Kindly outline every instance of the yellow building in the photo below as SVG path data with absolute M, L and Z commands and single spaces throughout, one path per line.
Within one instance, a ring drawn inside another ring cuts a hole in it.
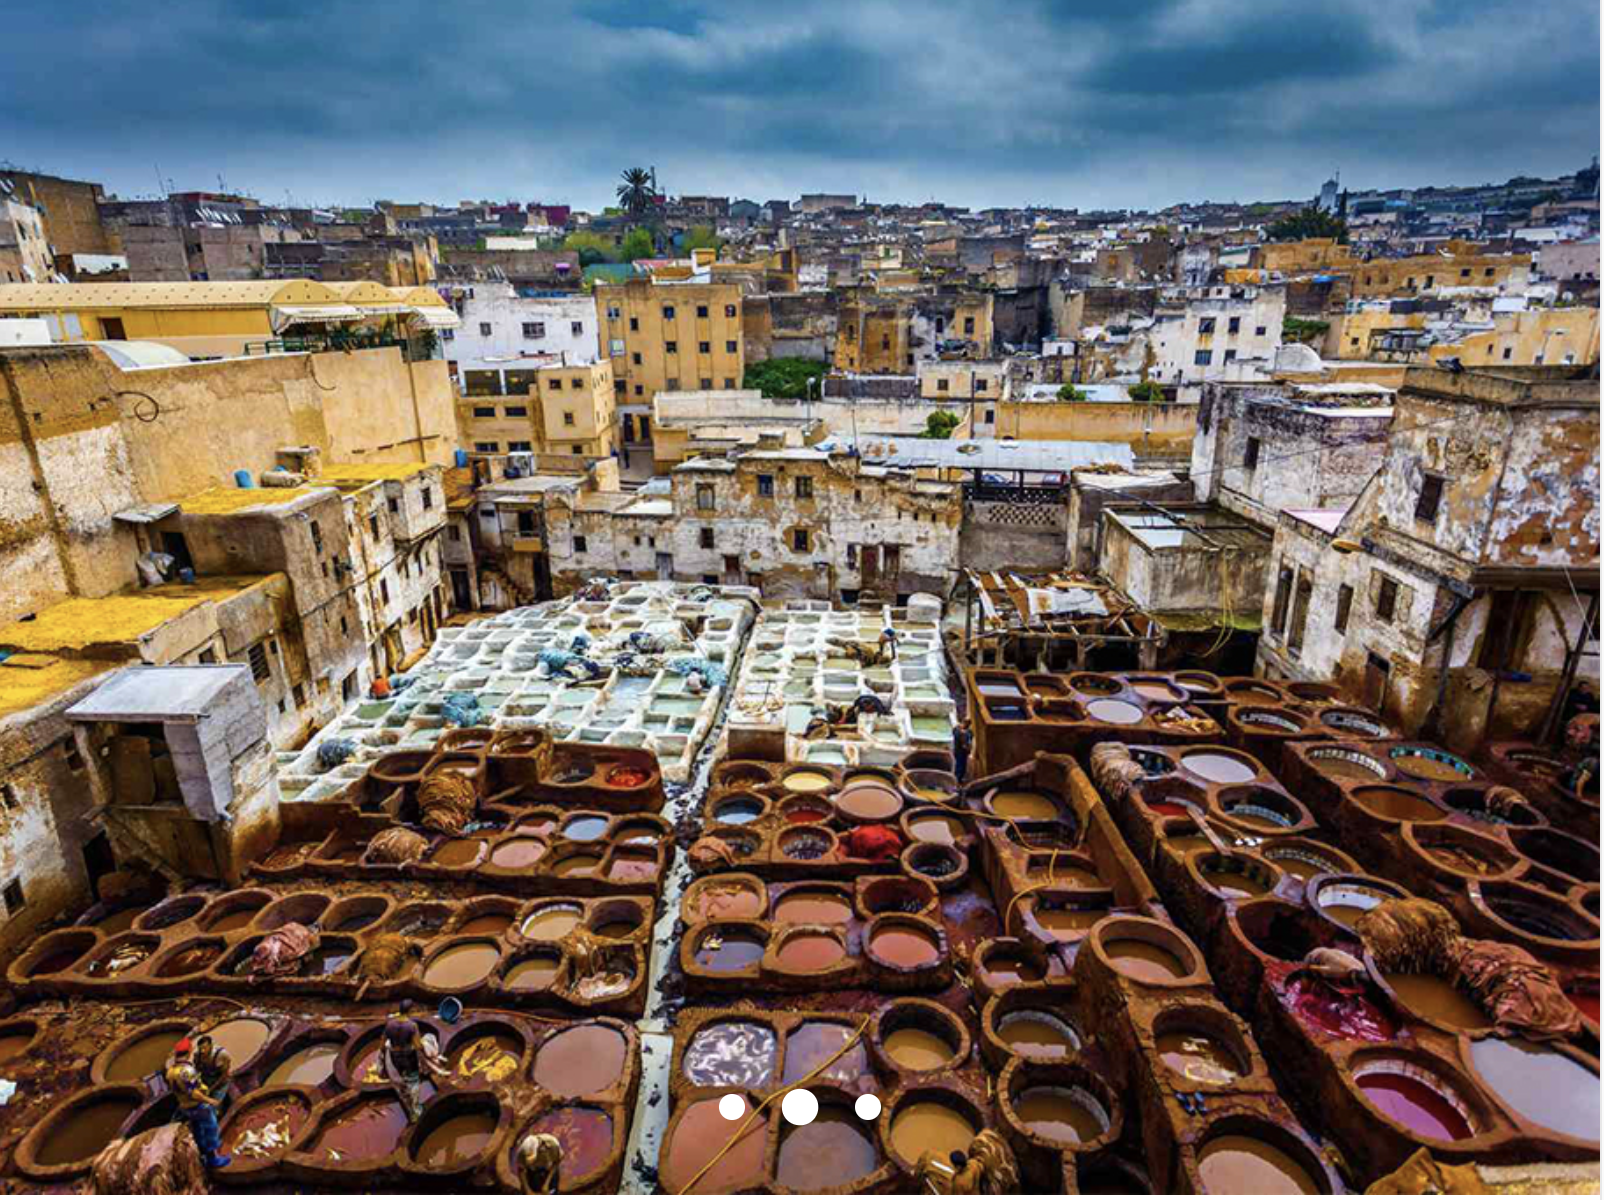
M 459 403 L 459 418 L 467 447 L 479 454 L 527 453 L 595 458 L 610 457 L 618 442 L 615 390 L 611 360 L 586 365 L 548 365 L 521 371 L 507 371 L 507 394 L 470 395 Z
M 1456 239 L 1447 241 L 1439 252 L 1394 259 L 1364 259 L 1351 248 L 1326 237 L 1286 243 L 1269 243 L 1257 248 L 1257 265 L 1267 272 L 1290 276 L 1316 272 L 1350 276 L 1350 294 L 1355 298 L 1410 295 L 1450 288 L 1518 288 L 1525 285 L 1530 275 L 1530 255 L 1488 254 L 1479 244 Z
M 1599 361 L 1600 343 L 1599 310 L 1590 306 L 1493 313 L 1490 329 L 1434 327 L 1427 313 L 1393 313 L 1380 308 L 1347 313 L 1340 327 L 1338 343 L 1327 357 L 1368 358 L 1392 362 L 1434 362 L 1457 357 L 1465 367 L 1556 365 L 1586 365 Z
M 731 389 L 739 387 L 744 371 L 741 291 L 735 284 L 664 283 L 636 277 L 622 284 L 598 286 L 595 290 L 602 354 L 611 360 L 613 384 L 622 421 L 621 440 L 626 443 L 651 441 L 650 404 L 657 391 Z

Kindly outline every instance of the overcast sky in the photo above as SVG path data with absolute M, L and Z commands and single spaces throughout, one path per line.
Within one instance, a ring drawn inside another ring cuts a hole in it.
M 513 198 L 601 208 L 625 166 L 655 166 L 665 191 L 789 199 L 804 191 L 854 192 L 885 201 L 943 200 L 964 205 L 1161 206 L 1181 200 L 1309 197 L 1334 169 L 1351 188 L 1501 181 L 1515 174 L 1554 175 L 1585 166 L 1599 146 L 1599 0 L 1261 0 L 666 0 L 238 0 L 24 0 L 5 6 L 0 51 L 0 160 L 102 183 L 122 196 L 154 194 L 159 176 L 180 190 L 228 188 L 282 203 Z

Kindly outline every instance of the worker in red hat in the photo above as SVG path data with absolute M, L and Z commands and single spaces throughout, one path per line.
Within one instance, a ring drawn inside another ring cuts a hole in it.
M 232 1157 L 219 1154 L 220 1136 L 217 1115 L 222 1101 L 210 1094 L 193 1059 L 194 1045 L 190 1038 L 184 1037 L 174 1046 L 171 1064 L 166 1070 L 165 1079 L 177 1102 L 179 1116 L 188 1125 L 205 1164 L 209 1169 L 216 1170 L 229 1165 Z

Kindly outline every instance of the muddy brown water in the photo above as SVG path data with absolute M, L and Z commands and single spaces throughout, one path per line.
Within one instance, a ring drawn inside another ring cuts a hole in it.
M 766 896 L 747 883 L 711 883 L 699 889 L 692 907 L 696 915 L 702 920 L 748 918 L 757 918 L 765 912 Z
M 559 1171 L 559 1185 L 565 1187 L 601 1168 L 612 1151 L 613 1124 L 609 1115 L 602 1110 L 580 1106 L 570 1106 L 552 1110 L 544 1114 L 527 1132 L 536 1134 L 547 1133 L 557 1138 L 564 1150 Z
M 1188 693 L 1177 689 L 1166 683 L 1157 681 L 1143 681 L 1131 685 L 1133 691 L 1145 699 L 1164 702 L 1175 703 L 1188 699 Z
M 480 839 L 452 839 L 443 843 L 429 855 L 429 862 L 440 866 L 451 867 L 464 867 L 475 862 L 479 857 L 485 843 Z
M 1330 918 L 1345 928 L 1352 929 L 1355 921 L 1373 906 L 1337 903 L 1329 903 L 1321 905 L 1321 911 Z
M 1109 909 L 1100 907 L 1079 908 L 1037 905 L 1033 905 L 1033 914 L 1038 924 L 1059 941 L 1069 941 L 1079 937 L 1109 913 Z
M 1122 973 L 1141 982 L 1154 983 L 1166 983 L 1185 977 L 1185 967 L 1179 957 L 1163 947 L 1139 938 L 1115 938 L 1103 943 L 1103 950 L 1111 964 Z
M 1319 1194 L 1322 1190 L 1308 1171 L 1287 1152 L 1267 1141 L 1243 1135 L 1230 1134 L 1209 1139 L 1198 1154 L 1198 1173 L 1208 1190 L 1212 1192 L 1258 1195 Z
M 871 1173 L 879 1164 L 871 1129 L 845 1105 L 825 1104 L 820 1106 L 814 1120 L 803 1126 L 787 1125 L 780 1139 L 776 1167 L 776 1183 L 806 1194 L 841 1187 Z
M 481 1155 L 496 1131 L 496 1120 L 490 1112 L 474 1111 L 450 1116 L 433 1127 L 424 1137 L 413 1157 L 417 1162 L 426 1167 L 437 1169 L 464 1163 Z
M 1056 819 L 1059 814 L 1059 807 L 1052 798 L 1042 793 L 1026 790 L 1009 790 L 997 793 L 990 801 L 991 809 L 998 815 L 1017 820 L 1034 819 L 1043 820 Z
M 40 1166 L 57 1166 L 93 1157 L 116 1137 L 122 1125 L 138 1106 L 136 1099 L 125 1096 L 114 1096 L 99 1099 L 73 1109 L 43 1140 L 34 1156 Z
M 407 1126 L 406 1112 L 398 1100 L 374 1096 L 342 1109 L 332 1120 L 325 1120 L 309 1147 L 311 1154 L 346 1165 L 386 1157 L 395 1151 Z
M 1245 762 L 1230 755 L 1205 752 L 1197 752 L 1182 755 L 1181 764 L 1185 769 L 1200 777 L 1219 784 L 1233 784 L 1249 782 L 1255 778 L 1254 770 Z
M 1393 756 L 1393 762 L 1398 769 L 1416 777 L 1437 782 L 1462 782 L 1473 777 L 1474 773 L 1459 769 L 1456 765 L 1422 753 L 1405 753 Z
M 506 973 L 504 981 L 508 988 L 518 991 L 544 990 L 553 986 L 562 968 L 562 957 L 553 953 L 536 953 L 517 961 Z
M 895 815 L 902 808 L 902 799 L 892 786 L 878 781 L 859 783 L 843 789 L 836 797 L 836 809 L 849 818 L 861 821 L 883 821 Z
M 917 1163 L 922 1155 L 928 1152 L 943 1161 L 948 1161 L 952 1150 L 967 1150 L 978 1130 L 968 1116 L 947 1104 L 932 1100 L 917 1100 L 900 1106 L 894 1113 L 891 1126 L 891 1142 L 902 1158 L 911 1163 Z
M 870 946 L 882 960 L 899 967 L 914 968 L 932 965 L 940 960 L 940 946 L 932 935 L 922 930 L 904 926 L 894 926 L 876 931 L 870 941 Z
M 279 1061 L 265 1080 L 265 1086 L 288 1085 L 303 1085 L 317 1086 L 332 1078 L 335 1064 L 342 1048 L 338 1042 L 317 1042 L 305 1046 Z
M 1364 761 L 1337 755 L 1316 755 L 1310 757 L 1321 773 L 1331 778 L 1359 780 L 1374 782 L 1385 777 L 1385 769 L 1370 765 Z
M 1096 1100 L 1082 1089 L 1047 1086 L 1034 1086 L 1026 1089 L 1013 1099 L 1013 1109 L 1020 1122 L 1035 1135 L 1055 1141 L 1076 1144 L 1091 1142 L 1102 1135 L 1108 1127 L 1108 1117 Z
M 597 1024 L 583 1024 L 566 1029 L 546 1041 L 537 1052 L 533 1068 L 533 1082 L 556 1095 L 568 1097 L 599 1093 L 615 1084 L 624 1072 L 628 1043 L 623 1035 L 611 1027 Z
M 604 924 L 595 929 L 595 933 L 600 937 L 618 940 L 626 939 L 634 933 L 639 926 L 639 922 L 626 919 L 622 919 Z
M 490 862 L 495 866 L 507 869 L 523 869 L 532 866 L 543 857 L 547 849 L 545 843 L 533 838 L 514 837 L 498 844 L 491 855 Z
M 422 982 L 429 987 L 445 990 L 460 989 L 473 986 L 489 975 L 499 958 L 499 949 L 494 942 L 474 941 L 451 947 L 431 960 L 422 977 Z
M 802 770 L 787 773 L 782 780 L 784 787 L 794 792 L 820 792 L 828 790 L 834 786 L 832 778 L 823 772 Z
M 780 965 L 792 971 L 815 971 L 825 969 L 839 963 L 845 956 L 845 949 L 839 938 L 824 933 L 804 932 L 787 936 L 780 946 L 777 958 Z
M 310 1107 L 298 1097 L 284 1096 L 241 1110 L 228 1124 L 219 1149 L 225 1154 L 246 1159 L 269 1158 L 273 1153 L 284 1150 L 304 1126 L 310 1114 Z M 256 1138 L 242 1147 L 248 1134 L 257 1134 Z
M 592 872 L 601 865 L 602 859 L 599 855 L 572 855 L 562 859 L 553 866 L 552 873 L 559 877 L 568 877 Z
M 105 1078 L 107 1082 L 119 1082 L 139 1080 L 164 1069 L 166 1061 L 176 1043 L 185 1034 L 182 1029 L 156 1030 L 144 1035 L 124 1048 L 106 1065 Z
M 1386 972 L 1382 976 L 1406 1009 L 1417 1016 L 1437 1021 L 1457 1029 L 1478 1029 L 1487 1027 L 1492 1021 L 1470 997 L 1456 988 L 1447 980 L 1434 975 L 1416 973 Z
M 786 1084 L 796 1083 L 841 1049 L 856 1032 L 852 1026 L 836 1022 L 807 1021 L 793 1028 L 786 1039 L 785 1064 L 782 1082 Z M 814 1079 L 821 1081 L 835 1081 L 849 1085 L 869 1069 L 866 1045 L 861 1038 Z
M 1241 1077 L 1242 1068 L 1234 1052 L 1224 1043 L 1212 1035 L 1196 1029 L 1181 1029 L 1160 1034 L 1156 1041 L 1161 1060 L 1171 1071 L 1193 1082 L 1212 1084 L 1227 1084 Z
M 775 905 L 773 920 L 783 923 L 845 925 L 852 915 L 851 905 L 841 894 L 827 891 L 792 890 L 784 894 Z
M 636 881 L 652 878 L 659 871 L 656 856 L 619 854 L 614 857 L 608 871 L 608 878 L 615 880 Z
M 716 1157 L 740 1128 L 742 1123 L 727 1121 L 718 1110 L 718 1097 L 696 1101 L 684 1110 L 665 1140 L 660 1157 L 660 1184 L 666 1193 L 677 1194 L 689 1187 L 693 1178 Z M 722 1194 L 753 1185 L 761 1176 L 767 1142 L 767 1116 L 758 1115 L 741 1136 L 689 1189 L 692 1194 Z
M 500 936 L 512 923 L 512 914 L 501 912 L 488 912 L 471 918 L 460 926 L 456 932 L 463 935 L 471 935 L 480 934 L 490 936 Z
M 1508 1107 L 1531 1122 L 1570 1137 L 1596 1143 L 1600 1126 L 1600 1077 L 1580 1063 L 1554 1050 L 1523 1039 L 1492 1037 L 1471 1043 L 1471 1063 L 1492 1092 Z
M 1230 898 L 1244 898 L 1263 894 L 1270 889 L 1265 883 L 1245 872 L 1224 868 L 1222 869 L 1205 869 L 1202 873 L 1206 883 L 1224 896 Z
M 754 934 L 743 932 L 716 932 L 703 937 L 694 954 L 694 962 L 703 969 L 715 972 L 733 972 L 752 966 L 761 959 L 766 948 L 766 942 Z
M 96 927 L 109 937 L 128 931 L 142 910 L 136 907 L 131 907 L 122 909 L 110 914 L 96 922 Z
M 1080 1048 L 1080 1039 L 1066 1023 L 1046 1012 L 1027 1009 L 1020 1009 L 1003 1015 L 995 1024 L 998 1037 L 1016 1053 L 1035 1059 L 1057 1059 L 1066 1058 Z
M 1041 970 L 1021 957 L 1009 954 L 998 954 L 985 958 L 982 969 L 984 974 L 993 986 L 1040 981 L 1044 976 Z
M 268 1023 L 258 1018 L 242 1017 L 224 1022 L 208 1031 L 216 1046 L 228 1052 L 236 1069 L 242 1068 L 252 1059 L 267 1041 L 272 1031 Z
M 932 1031 L 916 1026 L 908 1025 L 894 1030 L 882 1040 L 887 1055 L 900 1066 L 911 1071 L 930 1071 L 944 1066 L 957 1052 L 958 1047 Z
M 1403 789 L 1386 787 L 1366 787 L 1353 790 L 1352 799 L 1363 808 L 1387 820 L 1420 822 L 1441 820 L 1445 814 L 1425 798 Z
M 520 928 L 522 935 L 534 939 L 557 940 L 578 926 L 584 911 L 577 905 L 548 905 L 535 910 L 525 918 Z

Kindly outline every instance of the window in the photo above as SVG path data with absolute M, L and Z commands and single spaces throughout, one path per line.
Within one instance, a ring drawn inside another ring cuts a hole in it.
M 1257 326 L 1255 329 L 1255 337 L 1264 337 L 1267 332 L 1267 328 L 1264 326 Z
M 698 342 L 698 352 L 702 354 L 709 354 L 711 351 L 710 342 L 704 341 Z
M 858 545 L 854 543 L 849 543 L 846 549 L 846 564 L 849 570 L 858 568 Z
M 479 418 L 493 418 L 496 414 L 496 409 L 492 406 L 475 406 L 473 410 L 474 417 Z
M 516 512 L 517 531 L 520 536 L 530 536 L 536 533 L 534 514 L 531 510 L 520 510 Z
M 259 642 L 249 648 L 247 652 L 247 658 L 254 680 L 259 683 L 268 681 L 272 677 L 271 666 L 267 653 L 266 643 Z
M 725 343 L 726 353 L 737 353 L 738 344 L 735 340 L 727 340 Z
M 1283 566 L 1279 570 L 1272 612 L 1271 631 L 1277 633 L 1282 631 L 1285 621 L 1292 589 L 1293 573 L 1291 567 Z
M 634 395 L 638 397 L 643 395 L 643 385 L 639 384 L 634 384 Z
M 20 880 L 14 879 L 6 883 L 0 895 L 4 903 L 6 914 L 13 917 L 24 908 L 26 903 Z
M 426 510 L 431 509 L 433 503 L 432 490 L 429 486 L 422 489 L 422 507 Z
M 586 536 L 575 534 L 572 539 L 573 545 L 573 550 L 575 554 L 581 554 L 587 552 L 588 546 Z
M 769 498 L 775 495 L 774 476 L 769 474 L 758 474 L 757 479 L 757 491 L 759 496 Z
M 629 328 L 631 332 L 639 332 L 639 320 L 635 317 L 631 317 L 629 321 Z
M 717 575 L 703 575 L 701 578 L 703 583 L 709 585 L 716 585 L 719 583 L 719 579 Z
M 985 409 L 984 423 L 989 424 L 995 424 L 995 410 L 991 408 Z
M 388 509 L 391 514 L 400 514 L 400 505 L 399 498 L 391 496 L 387 500 Z
M 510 418 L 520 418 L 527 417 L 528 413 L 528 406 L 507 406 L 504 411 L 506 416 Z
M 949 389 L 949 380 L 944 378 L 937 380 L 937 390 L 940 392 L 947 392 Z
M 1294 652 L 1301 650 L 1304 642 L 1304 636 L 1312 592 L 1312 581 L 1308 573 L 1300 572 L 1294 598 L 1291 625 L 1288 635 L 1288 647 Z
M 696 308 L 696 315 L 698 319 L 707 319 L 709 315 L 708 305 L 698 305 Z
M 566 428 L 575 426 L 575 413 L 572 411 L 563 411 L 563 424 Z
M 375 539 L 378 539 L 380 535 L 379 530 L 379 523 L 377 515 L 369 515 L 369 526 L 370 536 Z
M 1259 462 L 1261 442 L 1258 437 L 1248 437 L 1244 457 L 1244 467 L 1250 471 L 1255 470 Z
M 1423 521 L 1434 522 L 1437 516 L 1444 487 L 1444 477 L 1427 474 L 1423 476 L 1415 510 L 1415 519 Z
M 293 699 L 295 707 L 300 708 L 305 706 L 306 700 L 306 696 L 304 685 L 300 684 L 295 684 L 292 690 Z
M 1503 349 L 1502 358 L 1507 361 L 1511 359 L 1512 355 L 1512 347 L 1506 347 Z
M 475 442 L 474 445 L 476 452 L 485 453 L 494 453 L 498 452 L 500 447 L 499 442 L 489 441 L 491 442 Z
M 1194 356 L 1194 365 L 1200 365 L 1205 366 L 1210 364 L 1212 360 L 1212 350 L 1197 350 Z
M 678 377 L 670 377 L 665 380 L 666 390 L 675 391 L 679 390 L 680 384 Z
M 548 381 L 548 388 L 551 390 L 562 390 L 563 386 L 563 380 L 559 377 L 552 376 Z
M 1489 267 L 1484 270 L 1484 276 L 1491 279 L 1494 275 L 1494 268 Z
M 453 330 L 447 329 L 440 331 L 441 340 L 447 342 L 453 341 L 455 335 Z M 454 365 L 453 372 L 454 374 Z
M 1333 624 L 1336 631 L 1340 633 L 1345 633 L 1347 626 L 1353 598 L 1353 588 L 1349 585 L 1343 584 L 1338 587 L 1337 601 Z
M 390 599 L 389 594 L 389 590 L 387 581 L 381 579 L 380 584 L 380 588 L 381 602 L 386 605 L 388 604 Z
M 461 530 L 455 525 L 448 526 L 448 540 L 458 544 L 461 540 Z
M 809 530 L 802 528 L 792 530 L 792 546 L 794 551 L 800 553 L 807 553 L 811 550 Z
M 524 339 L 540 339 L 545 337 L 545 322 L 523 322 L 522 327 Z
M 698 510 L 709 511 L 715 509 L 715 488 L 713 484 L 705 483 L 698 483 L 695 488 L 696 506 Z
M 323 548 L 323 542 L 319 521 L 313 520 L 309 524 L 310 534 L 316 551 L 321 552 Z
M 1223 363 L 1229 363 L 1235 361 L 1237 357 L 1237 351 L 1234 349 L 1228 349 L 1224 352 L 1223 359 Z
M 987 391 L 988 385 L 988 380 L 981 378 L 975 378 L 973 385 L 973 390 L 977 393 L 982 393 Z
M 492 332 L 492 325 L 488 322 L 480 322 L 479 329 L 480 336 L 487 337 L 491 336 Z
M 736 385 L 734 377 L 724 377 L 723 386 L 726 389 L 734 389 Z
M 638 351 L 631 354 L 632 364 L 637 366 L 641 365 L 642 361 L 641 355 Z
M 1382 575 L 1380 581 L 1376 598 L 1375 614 L 1381 620 L 1389 622 L 1393 620 L 1396 608 L 1398 592 L 1398 583 L 1388 576 Z
M 676 315 L 674 306 L 670 305 L 662 305 L 662 316 L 664 320 L 674 320 Z
M 1240 317 L 1229 317 L 1227 332 L 1229 334 L 1238 334 L 1240 331 L 1241 321 Z
M 890 340 L 889 335 L 883 335 L 882 340 L 882 350 L 890 350 Z
M 972 335 L 975 331 L 975 321 L 973 317 L 966 317 L 964 321 L 964 333 Z
M 615 393 L 620 394 L 625 393 L 625 382 L 621 379 L 615 379 L 614 386 Z
M 619 307 L 615 305 L 608 305 L 606 310 L 607 320 L 615 320 L 619 319 L 621 315 L 621 311 Z
M 677 341 L 671 340 L 666 340 L 664 347 L 666 354 L 677 354 Z
M 1215 332 L 1216 318 L 1200 318 L 1198 326 L 1198 335 L 1211 335 Z
M 795 498 L 800 499 L 811 499 L 813 495 L 813 482 L 810 476 L 800 476 L 795 479 Z
M 571 336 L 582 336 L 584 332 L 584 327 L 582 322 L 578 321 L 571 321 Z
M 701 526 L 698 531 L 700 548 L 708 550 L 712 550 L 715 545 L 715 532 L 712 526 Z
M 584 453 L 584 446 L 577 444 L 571 447 L 571 452 L 576 455 Z
M 1432 288 L 1434 284 L 1434 275 L 1428 275 L 1425 277 L 1424 288 L 1428 290 Z
M 713 381 L 711 377 L 700 377 L 699 382 L 699 387 L 703 390 L 708 390 L 712 388 Z
M 1471 270 L 1469 267 L 1461 269 L 1460 274 L 1460 278 L 1469 278 L 1471 274 Z
M 0 807 L 7 809 L 14 809 L 18 806 L 19 798 L 15 786 L 8 783 L 0 786 Z
M 725 318 L 734 318 L 737 314 L 736 306 L 732 304 L 725 306 Z

